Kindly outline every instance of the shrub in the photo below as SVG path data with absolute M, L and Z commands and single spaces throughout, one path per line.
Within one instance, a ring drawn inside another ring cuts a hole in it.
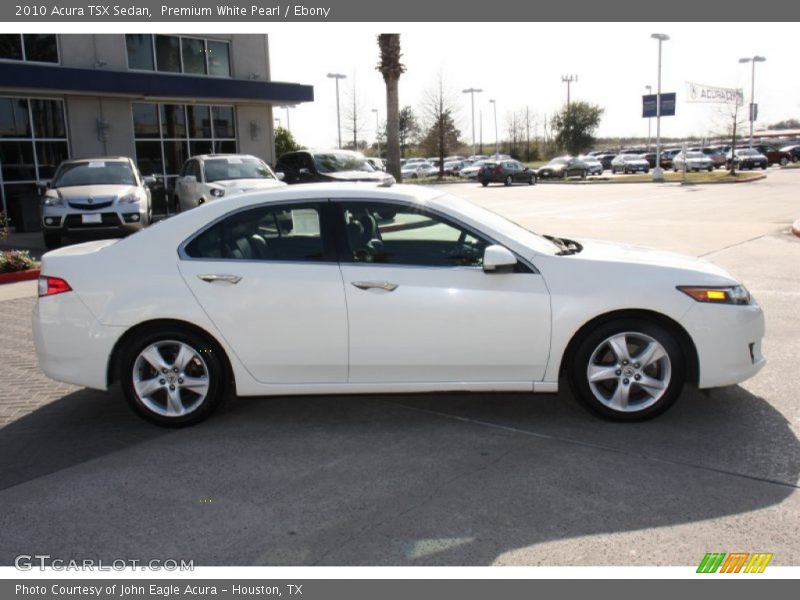
M 10 250 L 10 251 L 0 251 L 0 272 L 4 273 L 11 272 L 22 271 L 39 267 L 38 263 L 29 255 L 28 251 Z

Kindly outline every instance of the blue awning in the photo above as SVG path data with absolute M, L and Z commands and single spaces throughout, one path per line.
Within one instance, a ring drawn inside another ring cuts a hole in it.
M 288 104 L 314 101 L 314 86 L 292 83 L 234 79 L 135 71 L 116 71 L 100 69 L 85 69 L 20 62 L 0 62 L 0 88 L 5 92 L 16 90 L 43 93 L 67 93 L 123 96 L 137 98 L 172 98 L 180 100 L 224 100 Z

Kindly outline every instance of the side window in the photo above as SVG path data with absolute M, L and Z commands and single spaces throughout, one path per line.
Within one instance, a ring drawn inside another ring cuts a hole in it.
M 203 181 L 201 169 L 200 164 L 198 160 L 191 161 L 189 175 L 194 176 L 198 183 Z
M 437 267 L 482 266 L 483 252 L 488 243 L 470 232 L 433 214 L 412 208 L 380 203 L 354 203 L 343 204 L 348 254 L 353 262 L 411 265 Z
M 315 262 L 324 260 L 320 223 L 320 208 L 315 203 L 289 206 L 264 206 L 236 213 L 225 218 L 196 236 L 185 248 L 186 255 L 193 258 L 274 261 L 296 261 Z

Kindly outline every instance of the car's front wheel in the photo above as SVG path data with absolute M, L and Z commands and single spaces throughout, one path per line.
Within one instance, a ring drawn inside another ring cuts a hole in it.
M 511 186 L 513 182 L 513 179 L 511 175 L 509 175 L 505 178 L 504 185 L 507 186 Z
M 570 386 L 578 400 L 591 411 L 605 418 L 621 421 L 640 421 L 655 417 L 668 409 L 679 397 L 686 375 L 684 352 L 674 334 L 662 326 L 649 320 L 630 318 L 603 323 L 587 334 L 579 341 L 568 368 Z
M 192 425 L 208 417 L 223 400 L 227 389 L 224 366 L 218 350 L 205 339 L 191 331 L 178 328 L 166 328 L 146 332 L 135 337 L 123 350 L 119 364 L 119 380 L 126 398 L 133 409 L 145 419 L 159 425 L 174 427 Z

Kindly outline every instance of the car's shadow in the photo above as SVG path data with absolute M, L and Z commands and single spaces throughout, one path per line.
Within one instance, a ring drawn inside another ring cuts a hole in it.
M 736 386 L 705 395 L 689 389 L 673 409 L 654 421 L 630 425 L 605 422 L 586 414 L 567 393 L 537 397 L 510 394 L 289 397 L 235 400 L 207 422 L 186 430 L 164 430 L 145 424 L 129 412 L 119 395 L 79 390 L 0 429 L 0 524 L 4 533 L 0 548 L 0 564 L 9 564 L 15 555 L 32 548 L 57 556 L 192 558 L 199 565 L 396 565 L 488 565 L 509 550 L 576 537 L 684 524 L 757 510 L 780 503 L 797 490 L 799 443 L 786 419 L 765 401 Z

